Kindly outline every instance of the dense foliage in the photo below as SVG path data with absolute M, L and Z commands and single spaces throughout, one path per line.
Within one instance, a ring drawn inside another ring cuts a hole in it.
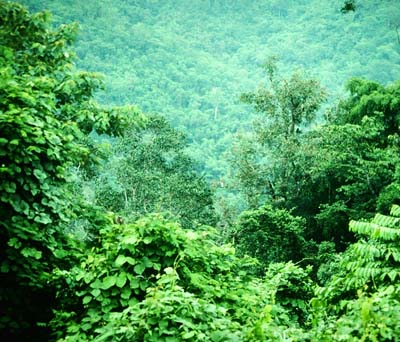
M 135 217 L 156 211 L 161 212 L 169 212 L 182 222 L 185 227 L 193 227 L 197 224 L 215 224 L 215 215 L 213 208 L 212 192 L 204 180 L 196 173 L 195 165 L 185 152 L 186 142 L 184 135 L 171 127 L 162 116 L 148 115 L 143 126 L 132 127 L 116 142 L 112 146 L 109 159 L 98 168 L 97 175 L 90 180 L 89 184 L 94 191 L 95 201 L 107 210 L 117 212 L 122 216 Z
M 80 65 L 100 70 L 108 63 L 114 67 L 111 92 L 95 95 L 104 86 L 99 75 L 77 70 L 70 46 L 76 36 L 76 25 L 53 26 L 49 12 L 33 14 L 20 5 L 0 0 L 0 218 L 0 340 L 66 341 L 398 341 L 400 333 L 399 262 L 400 211 L 399 146 L 400 83 L 381 84 L 394 79 L 399 66 L 394 64 L 388 76 L 382 59 L 396 64 L 395 43 L 387 43 L 392 26 L 374 41 L 381 54 L 380 67 L 371 74 L 378 82 L 356 77 L 346 82 L 346 95 L 333 108 L 322 107 L 327 93 L 313 73 L 286 68 L 274 57 L 264 60 L 272 48 L 265 49 L 258 33 L 270 33 L 269 43 L 274 42 L 273 31 L 284 22 L 288 29 L 307 31 L 303 21 L 319 12 L 335 32 L 345 19 L 357 38 L 361 31 L 365 36 L 362 53 L 369 53 L 369 33 L 361 24 L 376 13 L 396 15 L 395 1 L 386 0 L 383 11 L 376 2 L 338 1 L 334 25 L 328 7 L 315 9 L 314 0 L 300 1 L 293 8 L 285 1 L 231 3 L 221 0 L 174 3 L 167 1 L 97 2 L 88 1 L 75 7 L 75 0 L 52 3 L 58 25 L 64 16 L 82 19 L 85 45 L 76 45 L 83 59 Z M 215 153 L 207 162 L 213 179 L 210 185 L 190 156 L 199 147 L 209 146 Z M 231 150 L 229 172 L 225 162 L 217 158 L 232 141 L 242 114 L 249 132 L 236 137 Z M 188 154 L 186 137 L 160 114 L 167 114 L 172 121 L 198 131 Z M 262 60 L 266 80 L 255 89 L 256 71 L 246 73 L 242 70 Z M 357 77 L 362 71 L 354 65 L 355 57 L 345 55 L 347 40 L 342 36 L 339 60 L 350 59 L 349 70 Z M 133 99 L 145 109 L 158 114 L 144 114 L 136 106 L 104 107 L 95 100 L 111 105 Z M 211 71 L 220 54 L 227 67 L 217 78 Z M 297 61 L 298 53 L 291 48 L 281 62 Z M 126 83 L 132 69 L 141 80 L 133 87 Z M 320 49 L 314 58 L 329 59 L 332 48 Z M 305 68 L 313 65 L 313 57 L 302 50 Z M 120 25 L 110 31 L 108 25 L 118 16 Z M 324 36 L 321 24 L 314 36 L 316 42 Z M 239 44 L 242 33 L 254 31 L 245 42 Z M 246 25 L 232 25 L 230 19 L 246 20 Z M 155 68 L 139 68 L 148 58 Z M 212 186 L 221 188 L 213 204 Z M 47 3 L 24 1 L 37 9 Z M 134 64 L 117 62 L 120 57 L 131 58 Z M 115 54 L 104 55 L 104 48 L 114 47 Z M 260 54 L 247 49 L 255 42 Z M 229 74 L 237 85 L 228 88 Z M 183 49 L 189 41 L 193 56 Z M 134 17 L 133 29 L 124 31 Z M 330 81 L 323 81 L 324 86 L 335 88 Z M 172 91 L 174 105 L 166 100 Z M 375 59 L 366 64 L 375 69 Z M 261 20 L 258 14 L 262 8 L 265 18 Z M 272 24 L 265 30 L 266 17 Z M 225 41 L 228 31 L 234 34 Z
M 45 322 L 52 313 L 47 303 L 54 300 L 54 289 L 48 284 L 54 265 L 67 266 L 73 257 L 69 252 L 68 242 L 63 231 L 70 221 L 79 216 L 85 216 L 94 223 L 102 220 L 90 207 L 85 211 L 85 204 L 81 198 L 73 193 L 68 184 L 71 165 L 91 163 L 91 150 L 83 144 L 87 134 L 92 128 L 100 132 L 119 133 L 128 122 L 123 111 L 102 109 L 92 99 L 92 94 L 101 84 L 94 74 L 73 71 L 68 47 L 75 35 L 75 26 L 62 26 L 56 29 L 50 29 L 49 15 L 45 13 L 31 15 L 23 7 L 1 2 L 0 13 L 0 39 L 2 43 L 0 50 L 0 134 L 1 158 L 0 179 L 1 199 L 0 214 L 1 275 L 0 304 L 1 316 L 0 329 L 16 331 L 23 336 L 27 334 L 33 322 Z
M 233 247 L 225 246 L 216 246 L 210 237 L 210 232 L 205 230 L 197 232 L 183 230 L 178 224 L 166 221 L 160 217 L 148 217 L 129 225 L 109 226 L 100 232 L 101 243 L 86 256 L 82 263 L 65 275 L 72 294 L 80 298 L 82 308 L 80 313 L 76 310 L 58 312 L 54 323 L 58 336 L 66 336 L 65 341 L 79 341 L 86 340 L 97 341 L 108 340 L 111 336 L 114 341 L 178 341 L 182 340 L 195 341 L 243 341 L 243 327 L 255 320 L 270 298 L 265 285 L 249 276 L 245 269 L 255 261 L 235 258 Z
M 110 104 L 136 103 L 146 112 L 162 114 L 177 127 L 186 129 L 191 142 L 190 151 L 192 156 L 204 163 L 209 177 L 216 178 L 226 177 L 228 164 L 222 154 L 228 150 L 237 131 L 247 130 L 253 118 L 252 112 L 238 101 L 240 93 L 254 89 L 265 78 L 260 66 L 269 55 L 277 55 L 281 61 L 280 69 L 286 78 L 300 67 L 313 75 L 334 96 L 343 93 L 343 83 L 352 76 L 365 77 L 384 83 L 396 80 L 400 71 L 396 31 L 400 9 L 397 0 L 379 0 L 357 1 L 357 11 L 343 15 L 340 10 L 343 5 L 342 0 L 244 0 L 238 1 L 216 0 L 154 0 L 150 1 L 100 0 L 55 0 L 49 1 L 19 0 L 34 11 L 51 9 L 57 23 L 79 21 L 81 28 L 76 47 L 79 68 L 105 73 L 107 82 L 107 91 L 99 95 L 101 101 Z
M 257 209 L 245 211 L 239 218 L 234 233 L 235 245 L 239 253 L 251 255 L 259 260 L 261 268 L 260 273 L 264 274 L 266 268 L 273 262 L 279 262 L 298 261 L 302 259 L 307 252 L 307 247 L 309 247 L 304 238 L 305 220 L 300 217 L 295 217 L 284 209 L 276 209 L 269 205 L 265 205 Z
M 392 209 L 389 217 L 378 213 L 371 222 L 359 221 L 352 221 L 350 225 L 351 230 L 361 235 L 362 239 L 350 247 L 342 257 L 339 266 L 339 272 L 322 288 L 316 290 L 317 296 L 313 300 L 314 311 L 315 339 L 322 341 L 397 341 L 400 333 L 399 314 L 399 255 L 399 222 L 400 207 L 396 205 Z

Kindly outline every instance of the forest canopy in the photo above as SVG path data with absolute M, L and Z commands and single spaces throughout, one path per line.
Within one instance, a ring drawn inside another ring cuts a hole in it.
M 0 219 L 0 340 L 70 341 L 397 341 L 400 334 L 399 270 L 400 206 L 400 115 L 399 46 L 395 37 L 400 11 L 397 1 L 345 2 L 288 1 L 230 2 L 222 0 L 186 2 L 158 1 L 85 1 L 22 1 L 18 3 L 0 0 Z

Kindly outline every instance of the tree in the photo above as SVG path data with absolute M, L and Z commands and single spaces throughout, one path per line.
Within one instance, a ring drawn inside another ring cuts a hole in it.
M 341 9 L 342 14 L 343 13 L 347 13 L 353 11 L 353 12 L 355 11 L 357 6 L 356 5 L 356 1 L 354 0 L 346 0 L 343 5 Z
M 269 87 L 260 87 L 256 92 L 244 93 L 241 97 L 243 102 L 253 105 L 256 112 L 260 114 L 259 120 L 255 122 L 253 135 L 238 146 L 249 146 L 249 149 L 239 147 L 233 158 L 233 168 L 239 185 L 251 200 L 251 205 L 256 207 L 260 199 L 260 194 L 264 194 L 268 200 L 284 200 L 294 192 L 298 194 L 301 187 L 302 177 L 302 166 L 300 148 L 304 129 L 314 120 L 317 112 L 325 97 L 324 91 L 315 80 L 306 78 L 300 73 L 294 73 L 288 80 L 277 76 L 276 60 L 272 58 L 263 65 L 269 79 Z M 255 181 L 248 178 L 256 173 L 261 181 L 257 184 L 252 184 L 250 189 L 246 184 Z M 261 202 L 266 198 L 261 197 Z
M 73 53 L 68 49 L 76 34 L 76 26 L 61 26 L 55 29 L 51 28 L 49 13 L 30 14 L 22 5 L 0 1 L 0 108 L 0 190 L 1 194 L 0 271 L 0 335 L 2 339 L 24 338 L 29 335 L 32 340 L 47 340 L 46 324 L 52 315 L 50 303 L 55 301 L 55 290 L 51 280 L 51 273 L 54 267 L 68 268 L 74 259 L 74 254 L 64 232 L 65 227 L 79 215 L 91 215 L 89 208 L 79 197 L 73 198 L 68 182 L 72 165 L 85 165 L 92 161 L 89 148 L 83 144 L 86 134 L 94 129 L 102 132 L 119 133 L 128 121 L 123 111 L 101 109 L 92 99 L 93 92 L 100 87 L 101 82 L 96 75 L 83 72 L 75 72 L 72 67 Z M 92 218 L 100 215 L 93 223 L 101 221 L 101 215 L 94 214 Z
M 296 137 L 306 125 L 311 123 L 315 119 L 316 113 L 325 99 L 325 93 L 317 81 L 312 79 L 307 79 L 298 72 L 293 74 L 290 79 L 278 78 L 277 71 L 276 58 L 272 57 L 264 63 L 263 67 L 267 74 L 269 81 L 269 88 L 261 87 L 255 92 L 245 93 L 241 95 L 241 100 L 246 103 L 253 105 L 255 110 L 262 115 L 268 127 L 263 126 L 259 128 L 260 137 L 262 141 L 271 145 L 277 136 L 282 136 L 286 140 Z M 275 135 L 272 135 L 274 131 Z
M 358 79 L 354 79 L 348 82 L 347 88 L 350 93 L 349 97 L 341 102 L 337 111 L 327 124 L 319 126 L 308 134 L 306 139 L 308 166 L 308 182 L 303 188 L 308 190 L 307 200 L 301 208 L 303 215 L 314 216 L 317 220 L 315 228 L 309 228 L 314 239 L 334 240 L 339 249 L 344 249 L 348 242 L 354 241 L 354 237 L 346 228 L 349 220 L 372 216 L 378 208 L 388 214 L 391 204 L 399 202 L 398 191 L 398 141 L 398 113 L 399 109 L 398 96 L 399 86 L 397 82 L 391 85 L 384 87 L 375 82 Z
M 171 127 L 165 119 L 156 115 L 147 115 L 145 125 L 132 127 L 120 138 L 114 142 L 109 160 L 104 163 L 99 173 L 93 180 L 95 195 L 95 201 L 107 210 L 114 211 L 126 216 L 137 218 L 145 213 L 156 212 L 169 212 L 177 218 L 186 227 L 194 227 L 198 224 L 207 224 L 211 225 L 215 223 L 215 216 L 213 207 L 212 192 L 202 177 L 197 174 L 194 163 L 185 152 L 186 143 L 185 136 L 180 132 Z
M 272 263 L 293 261 L 298 262 L 304 257 L 306 249 L 306 242 L 303 237 L 305 224 L 305 220 L 300 217 L 292 216 L 287 210 L 281 209 L 276 209 L 269 205 L 265 205 L 257 209 L 246 211 L 241 214 L 234 230 L 233 237 L 237 250 L 240 255 L 249 255 L 259 260 L 260 264 L 260 273 L 263 274 L 271 262 Z
M 399 118 L 400 102 L 398 99 L 400 94 L 400 82 L 396 81 L 391 84 L 384 86 L 376 82 L 358 78 L 351 78 L 346 85 L 346 90 L 350 91 L 349 97 L 340 103 L 340 109 L 337 115 L 335 122 L 342 124 L 350 123 L 351 124 L 362 124 L 365 117 L 373 118 L 377 120 L 378 124 L 382 126 L 384 135 L 382 135 L 381 146 L 388 146 L 393 138 L 400 133 L 399 130 L 400 116 Z

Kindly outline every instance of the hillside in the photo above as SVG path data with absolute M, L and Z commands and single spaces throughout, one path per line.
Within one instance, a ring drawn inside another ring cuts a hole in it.
M 350 0 L 333 2 L 301 1 L 161 1 L 151 0 L 87 1 L 63 0 L 25 1 L 30 10 L 18 3 L 0 0 L 0 340 L 76 342 L 86 341 L 189 342 L 319 342 L 400 341 L 400 156 L 399 1 L 372 1 Z
M 98 94 L 99 101 L 109 105 L 135 103 L 145 112 L 162 114 L 177 127 L 185 131 L 190 139 L 190 154 L 203 164 L 209 177 L 218 178 L 226 174 L 228 166 L 223 156 L 230 147 L 235 132 L 249 128 L 254 118 L 253 111 L 237 100 L 242 92 L 254 89 L 265 78 L 259 66 L 269 55 L 278 55 L 282 72 L 287 75 L 300 67 L 321 82 L 328 92 L 331 102 L 343 93 L 343 83 L 352 76 L 365 77 L 385 84 L 396 79 L 400 71 L 400 45 L 397 41 L 395 26 L 400 16 L 400 7 L 396 0 L 378 1 L 363 1 L 356 12 L 340 13 L 341 1 L 321 0 L 284 1 L 249 1 L 243 0 L 235 2 L 220 0 L 209 1 L 165 0 L 142 1 L 104 0 L 97 1 L 57 0 L 48 1 L 20 0 L 34 11 L 49 9 L 53 14 L 56 24 L 79 21 L 80 29 L 76 48 L 79 68 L 103 73 L 106 78 L 107 90 Z

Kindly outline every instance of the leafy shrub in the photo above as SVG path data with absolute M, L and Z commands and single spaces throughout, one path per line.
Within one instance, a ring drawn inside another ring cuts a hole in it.
M 80 298 L 80 309 L 58 311 L 52 325 L 59 341 L 106 340 L 112 336 L 112 341 L 242 341 L 246 328 L 253 325 L 271 297 L 267 285 L 257 278 L 252 278 L 246 270 L 256 262 L 252 259 L 237 259 L 231 246 L 217 246 L 212 239 L 212 232 L 206 230 L 198 231 L 184 230 L 176 223 L 167 221 L 160 216 L 155 215 L 141 219 L 132 224 L 111 226 L 101 231 L 99 245 L 87 254 L 81 265 L 68 272 L 59 273 L 70 284 L 69 291 L 61 290 L 68 296 L 75 295 Z
M 271 262 L 284 262 L 292 260 L 297 261 L 303 257 L 304 253 L 304 248 L 306 243 L 303 236 L 305 221 L 303 218 L 294 216 L 287 210 L 274 208 L 270 205 L 266 205 L 254 210 L 246 211 L 240 216 L 234 237 L 236 246 L 241 255 L 249 255 L 256 258 L 260 261 L 261 269 L 261 275 Z
M 339 271 L 326 286 L 316 291 L 317 296 L 312 301 L 314 313 L 314 325 L 313 332 L 317 341 L 397 341 L 400 332 L 399 315 L 400 302 L 399 273 L 400 252 L 398 243 L 400 238 L 400 206 L 394 205 L 389 216 L 377 214 L 371 222 L 361 221 L 351 221 L 350 229 L 364 238 L 350 247 L 339 264 Z
M 266 273 L 265 279 L 270 295 L 271 301 L 271 305 L 267 305 L 256 323 L 247 332 L 246 341 L 298 341 L 307 340 L 307 332 L 304 330 L 305 324 L 308 320 L 309 305 L 309 301 L 313 294 L 313 283 L 310 277 L 311 268 L 309 267 L 305 270 L 289 261 L 288 263 L 274 263 L 270 265 Z

